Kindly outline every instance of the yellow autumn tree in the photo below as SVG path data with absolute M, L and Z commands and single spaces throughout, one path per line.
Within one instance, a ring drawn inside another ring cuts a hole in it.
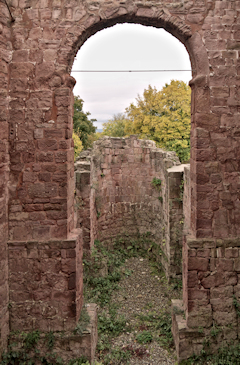
M 74 160 L 76 160 L 76 159 L 79 155 L 82 150 L 83 150 L 83 146 L 82 142 L 79 137 L 74 131 L 72 136 L 74 143 Z
M 159 92 L 155 87 L 150 86 L 144 90 L 143 97 L 138 96 L 136 99 L 136 105 L 132 103 L 126 110 L 127 115 L 127 119 L 131 121 L 131 126 L 128 122 L 128 129 L 132 129 L 129 132 L 140 135 L 140 138 L 146 138 L 154 140 L 159 147 L 169 150 L 175 150 L 181 161 L 188 161 L 190 157 L 190 133 L 191 111 L 190 105 L 191 93 L 190 87 L 182 81 L 172 80 L 170 84 L 166 84 Z
M 123 137 L 127 135 L 127 125 L 128 121 L 126 119 L 125 115 L 121 113 L 117 113 L 119 114 L 114 114 L 112 119 L 105 123 L 103 123 L 103 130 L 102 135 L 105 135 L 113 137 Z

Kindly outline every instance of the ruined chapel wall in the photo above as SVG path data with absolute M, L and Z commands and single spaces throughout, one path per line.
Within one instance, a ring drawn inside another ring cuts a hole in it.
M 5 81 L 9 79 L 10 111 L 9 115 L 11 162 L 11 176 L 9 185 L 10 209 L 9 221 L 10 233 L 10 240 L 45 240 L 51 238 L 65 238 L 73 226 L 73 151 L 71 138 L 72 120 L 72 88 L 74 83 L 69 74 L 75 54 L 86 39 L 97 31 L 117 23 L 126 21 L 162 27 L 180 39 L 186 46 L 191 57 L 193 76 L 191 83 L 192 93 L 191 177 L 191 235 L 201 240 L 205 238 L 222 239 L 229 237 L 234 241 L 240 235 L 239 192 L 239 87 L 240 1 L 199 0 L 179 1 L 166 0 L 149 2 L 132 0 L 119 3 L 102 1 L 93 4 L 92 1 L 78 2 L 42 0 L 44 1 L 11 1 L 11 10 L 16 21 L 11 25 L 12 48 L 10 60 L 2 62 L 1 78 L 3 92 L 7 91 Z M 5 4 L 1 2 L 3 30 L 9 32 L 6 22 L 9 17 Z M 189 264 L 186 253 L 184 257 L 184 265 L 187 273 Z M 185 302 L 189 312 L 192 310 L 187 297 Z M 10 78 L 6 77 L 7 68 L 10 61 Z M 195 297 L 201 294 L 201 290 L 195 287 Z M 8 44 L 4 34 L 1 44 Z M 226 285 L 215 282 L 214 287 Z M 6 156 L 4 143 L 2 153 Z M 201 301 L 197 304 L 201 310 Z M 189 285 L 186 279 L 185 286 Z
M 239 235 L 239 207 L 238 190 L 239 168 L 239 75 L 239 49 L 240 36 L 239 32 L 240 20 L 238 15 L 240 7 L 240 1 L 210 1 L 209 10 L 202 20 L 200 34 L 208 60 L 208 66 L 199 72 L 199 76 L 190 83 L 193 91 L 192 100 L 192 127 L 191 152 L 192 156 L 191 171 L 192 203 L 193 211 L 192 218 L 195 222 L 194 232 L 198 238 L 209 237 L 222 238 L 231 236 L 235 237 Z M 196 37 L 196 33 L 189 41 Z M 208 72 L 204 71 L 208 68 Z
M 108 243 L 119 237 L 128 236 L 133 237 L 150 232 L 152 238 L 163 250 L 167 260 L 163 260 L 166 273 L 168 277 L 181 273 L 181 256 L 176 264 L 176 255 L 181 255 L 181 231 L 176 230 L 178 225 L 181 229 L 182 209 L 182 204 L 180 200 L 180 186 L 183 173 L 183 167 L 178 171 L 170 172 L 171 166 L 178 165 L 182 166 L 174 152 L 164 151 L 156 147 L 153 141 L 137 139 L 134 135 L 129 138 L 114 138 L 106 137 L 95 142 L 92 150 L 82 152 L 76 164 L 76 206 L 78 210 L 78 225 L 83 229 L 84 241 L 84 248 L 89 250 L 93 246 L 95 238 Z M 154 186 L 153 179 L 160 179 L 161 185 Z
M 74 178 L 72 132 L 73 97 L 72 91 L 75 81 L 66 73 L 63 63 L 56 64 L 57 47 L 60 47 L 61 39 L 63 33 L 59 30 L 57 38 L 52 37 L 51 22 L 49 16 L 51 11 L 47 3 L 29 6 L 24 1 L 17 10 L 13 5 L 12 11 L 15 16 L 15 21 L 11 27 L 13 42 L 12 59 L 10 65 L 10 82 L 9 86 L 10 102 L 10 124 L 11 128 L 10 141 L 11 158 L 10 173 L 11 184 L 9 198 L 9 237 L 10 241 L 29 240 L 47 240 L 51 238 L 65 239 L 74 227 L 73 220 L 74 209 L 73 204 Z
M 7 336 L 9 332 L 9 319 L 8 304 L 9 300 L 8 277 L 8 253 L 7 249 L 8 233 L 8 191 L 9 169 L 9 156 L 8 139 L 9 129 L 8 125 L 9 121 L 9 114 L 8 110 L 9 104 L 8 86 L 9 82 L 9 64 L 11 60 L 12 47 L 11 38 L 11 33 L 10 24 L 11 26 L 10 16 L 5 4 L 1 1 L 0 6 L 0 274 L 0 338 L 0 357 L 2 352 L 6 348 L 7 340 Z
M 83 284 L 82 261 L 82 244 L 80 232 L 76 232 L 77 238 L 73 236 L 67 240 L 52 240 L 44 243 L 35 241 L 19 242 L 14 241 L 9 243 L 9 276 L 10 324 L 11 331 L 27 331 L 40 330 L 44 332 L 51 331 L 66 331 L 74 329 L 79 318 L 83 302 Z
M 70 90 L 73 85 L 69 74 L 75 54 L 86 39 L 97 31 L 118 22 L 130 21 L 164 28 L 184 42 L 190 54 L 193 71 L 193 79 L 191 83 L 193 92 L 192 103 L 192 164 L 191 183 L 193 192 L 191 202 L 192 212 L 191 223 L 192 233 L 198 237 L 225 237 L 229 235 L 233 237 L 238 234 L 238 207 L 236 202 L 238 178 L 238 127 L 236 122 L 239 118 L 238 105 L 238 79 L 239 1 L 210 1 L 196 0 L 177 3 L 169 0 L 157 1 L 149 3 L 131 1 L 123 4 L 104 2 L 93 5 L 91 1 L 82 3 L 61 1 L 50 4 L 47 0 L 35 3 L 23 2 L 19 4 L 12 2 L 11 10 L 16 20 L 12 26 L 13 48 L 13 56 L 11 64 L 10 90 L 13 101 L 11 117 L 13 140 L 11 146 L 13 151 L 11 172 L 12 188 L 10 199 L 15 211 L 10 217 L 10 240 L 22 234 L 23 239 L 56 236 L 66 236 L 73 226 L 73 195 L 70 184 L 65 182 L 73 178 L 73 171 L 64 163 L 72 161 L 71 141 Z M 51 205 L 52 213 L 47 213 L 45 204 L 57 204 L 56 201 L 67 205 L 67 219 L 63 211 L 56 213 L 56 207 Z

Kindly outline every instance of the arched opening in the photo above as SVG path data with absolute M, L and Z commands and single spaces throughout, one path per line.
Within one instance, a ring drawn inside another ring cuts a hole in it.
M 204 158 L 200 153 L 196 153 L 195 142 L 199 136 L 195 130 L 195 124 L 207 125 L 209 118 L 208 60 L 201 36 L 194 24 L 194 16 L 177 16 L 175 10 L 171 12 L 159 6 L 145 7 L 129 4 L 114 8 L 105 2 L 96 6 L 92 4 L 82 4 L 72 10 L 67 6 L 60 9 L 53 9 L 52 18 L 49 10 L 23 8 L 20 13 L 28 19 L 39 16 L 40 22 L 46 29 L 36 26 L 35 21 L 27 23 L 29 27 L 37 27 L 36 31 L 24 32 L 24 38 L 16 37 L 13 60 L 10 70 L 9 96 L 21 99 L 21 104 L 11 101 L 10 120 L 11 132 L 10 136 L 11 154 L 11 185 L 9 189 L 9 247 L 10 276 L 9 285 L 10 291 L 15 291 L 15 279 L 21 272 L 22 282 L 28 289 L 28 283 L 33 281 L 39 289 L 44 282 L 46 294 L 44 301 L 53 314 L 49 319 L 48 310 L 39 311 L 34 308 L 42 308 L 42 295 L 41 290 L 35 294 L 33 286 L 29 288 L 26 297 L 14 296 L 10 310 L 11 330 L 37 328 L 38 323 L 40 328 L 58 331 L 74 328 L 82 308 L 81 232 L 74 232 L 74 181 L 72 131 L 72 108 L 73 104 L 72 91 L 74 81 L 70 74 L 75 54 L 84 42 L 95 33 L 114 24 L 127 22 L 163 28 L 176 37 L 185 45 L 190 55 L 193 72 L 191 84 L 193 90 L 192 117 L 193 131 L 192 135 L 191 188 L 191 229 L 194 237 L 209 237 L 211 229 L 206 229 L 202 226 L 204 222 L 200 219 L 201 205 L 197 206 L 199 176 Z M 19 308 L 24 308 L 27 301 L 31 316 L 31 323 L 25 312 L 19 315 Z M 36 54 L 34 46 L 39 38 L 38 34 L 42 37 L 40 55 Z M 133 148 L 141 148 L 133 138 L 129 143 L 133 143 Z M 19 266 L 15 265 L 15 258 L 18 254 L 21 259 Z M 54 281 L 46 279 L 46 275 L 53 272 Z M 22 44 L 27 46 L 26 52 L 18 52 Z M 59 286 L 59 272 L 62 273 L 63 285 Z M 188 309 L 188 299 L 186 295 L 184 308 Z M 64 306 L 60 305 L 60 299 L 64 299 Z M 185 289 L 189 288 L 185 279 Z M 186 259 L 186 275 L 188 263 Z M 16 114 L 19 107 L 21 112 Z
M 134 101 L 137 95 L 142 95 L 144 89 L 151 85 L 159 90 L 173 79 L 178 80 L 182 80 L 187 84 L 192 77 L 191 66 L 188 54 L 183 44 L 170 34 L 163 29 L 159 29 L 152 27 L 148 27 L 137 24 L 124 23 L 116 25 L 98 32 L 87 40 L 78 51 L 72 69 L 72 75 L 76 80 L 76 84 L 73 90 L 74 95 L 80 95 L 84 102 L 84 109 L 91 112 L 91 118 L 97 119 L 96 126 L 101 129 L 102 123 L 107 121 L 112 118 L 114 114 L 123 113 L 130 103 Z M 138 70 L 143 72 L 133 72 Z M 118 72 L 110 72 L 114 70 Z M 183 70 L 178 72 L 175 70 Z
M 183 175 L 184 165 L 173 171 L 167 169 L 175 165 L 180 165 L 178 157 L 159 150 L 157 159 L 153 157 L 154 149 L 154 143 L 150 144 L 144 149 L 140 142 L 129 142 L 128 150 L 117 140 L 114 145 L 113 140 L 96 146 L 96 151 L 92 154 L 102 155 L 101 159 L 91 156 L 85 157 L 93 162 L 89 171 L 90 186 L 95 187 L 87 193 L 79 194 L 79 198 L 84 199 L 87 195 L 91 202 L 84 201 L 88 205 L 89 219 L 86 219 L 86 208 L 80 207 L 78 224 L 83 229 L 84 239 L 84 248 L 92 247 L 95 239 L 110 241 L 123 233 L 127 234 L 151 232 L 165 254 L 168 264 L 164 263 L 168 278 L 180 275 L 181 271 L 178 252 L 181 248 L 181 236 L 183 224 L 183 206 L 182 202 L 183 190 Z M 191 74 L 189 58 L 183 45 L 176 39 L 162 29 L 133 24 L 120 24 L 99 32 L 85 42 L 82 48 L 87 49 L 81 59 L 81 55 L 75 62 L 72 73 L 78 82 L 74 90 L 75 95 L 80 95 L 85 101 L 84 90 L 86 93 L 88 109 L 92 111 L 91 107 L 96 110 L 94 116 L 100 125 L 117 113 L 124 112 L 129 103 L 149 85 L 160 90 L 166 82 L 170 83 L 172 78 L 189 81 Z M 154 191 L 152 181 L 161 180 L 161 187 L 158 194 Z M 110 161 L 105 149 L 107 144 L 115 157 Z M 121 73 L 125 70 L 148 71 L 136 73 Z M 131 162 L 125 152 L 133 154 Z M 167 268 L 171 261 L 175 269 Z M 137 152 L 136 145 L 139 150 L 138 158 L 134 157 Z M 117 221 L 119 228 L 112 230 Z M 143 216 L 145 211 L 147 219 L 145 223 Z M 186 223 L 189 227 L 189 217 L 186 217 Z M 190 110 L 187 121 L 190 125 Z M 83 169 L 83 164 L 79 162 L 79 168 Z M 121 155 L 121 159 L 117 158 L 117 153 Z M 150 147 L 151 153 L 147 153 Z M 89 188 L 89 182 L 85 189 Z M 140 172 L 135 175 L 134 171 Z M 85 73 L 80 71 L 91 71 Z
M 145 217 L 138 217 L 141 215 L 135 212 L 144 211 L 144 203 L 147 202 L 133 200 L 128 202 L 125 201 L 125 207 L 123 208 L 122 194 L 120 197 L 114 196 L 114 200 L 110 200 L 113 198 L 109 193 L 104 196 L 100 193 L 101 189 L 106 191 L 107 185 L 104 181 L 107 174 L 109 179 L 109 170 L 114 170 L 113 166 L 109 167 L 107 162 L 109 159 L 109 152 L 105 151 L 113 149 L 113 163 L 117 164 L 115 173 L 115 177 L 111 176 L 115 180 L 114 184 L 111 188 L 124 190 L 124 186 L 119 181 L 117 175 L 122 175 L 122 166 L 120 161 L 116 156 L 116 150 L 120 150 L 122 162 L 125 156 L 122 152 L 126 147 L 133 150 L 135 146 L 140 156 L 144 155 L 144 151 L 140 152 L 141 148 L 144 149 L 138 141 L 129 139 L 127 143 L 123 142 L 123 146 L 119 141 L 116 141 L 116 145 L 111 141 L 105 141 L 108 143 L 98 145 L 94 156 L 85 155 L 80 164 L 80 170 L 78 181 L 82 183 L 79 184 L 79 190 L 82 190 L 83 195 L 91 197 L 89 205 L 87 208 L 89 212 L 95 211 L 93 215 L 88 217 L 84 217 L 87 229 L 86 240 L 90 242 L 89 247 L 93 246 L 94 238 L 98 238 L 102 241 L 110 242 L 111 238 L 110 235 L 105 235 L 98 237 L 98 232 L 104 232 L 104 226 L 114 236 L 119 235 L 120 231 L 116 233 L 109 228 L 114 226 L 113 221 L 117 221 L 117 216 L 121 215 L 122 224 L 125 229 L 127 220 L 130 218 L 134 221 L 133 226 L 137 220 L 141 221 L 140 226 L 144 220 L 149 224 Z M 153 175 L 157 172 L 150 172 L 151 180 L 147 182 L 149 186 L 154 178 L 164 179 L 164 193 L 167 198 L 171 194 L 169 181 L 180 187 L 183 177 L 182 170 L 173 169 L 172 171 L 168 171 L 168 168 L 176 164 L 169 157 L 169 166 L 157 176 Z M 165 246 L 165 237 L 163 233 L 165 229 L 164 223 L 160 227 L 161 233 L 159 239 L 161 242 L 165 257 L 167 256 L 169 263 L 175 254 L 172 255 L 173 247 L 168 243 L 166 250 L 163 246 Z M 130 187 L 135 191 L 139 188 L 145 193 L 147 186 L 140 186 L 139 183 L 140 178 L 135 175 L 135 181 L 138 180 L 138 187 L 136 184 L 129 182 L 125 187 L 126 189 Z M 176 210 L 179 209 L 179 197 L 173 193 L 171 201 L 171 207 L 174 202 Z M 165 208 L 165 214 L 169 213 L 172 208 L 169 207 L 169 200 L 164 198 Z M 92 159 L 96 162 L 94 168 L 90 167 L 89 161 Z M 84 188 L 83 183 L 85 175 L 89 176 L 87 180 L 88 182 Z M 175 218 L 182 224 L 182 218 L 175 215 Z M 146 233 L 147 229 L 146 224 L 141 233 Z M 130 216 L 131 210 L 134 205 L 134 214 Z M 168 221 L 167 223 L 168 229 L 173 224 Z M 151 143 L 146 147 L 151 151 Z M 175 247 L 176 251 L 181 250 L 179 246 Z M 151 208 L 153 214 L 159 213 Z M 167 156 L 163 155 L 162 160 L 166 160 Z M 79 213 L 84 215 L 82 207 Z M 170 269 L 168 274 L 170 278 L 172 273 Z M 182 237 L 177 239 L 177 240 L 182 243 Z M 141 178 L 146 181 L 146 176 L 142 176 Z M 129 171 L 124 170 L 129 176 L 130 168 Z M 188 197 L 188 203 L 190 203 L 190 194 Z M 113 219 L 108 219 L 112 213 Z M 86 170 L 82 169 L 85 163 Z M 104 158 L 97 159 L 100 155 Z M 173 220 L 174 212 L 170 219 Z M 181 194 L 179 188 L 177 194 Z M 108 209 L 104 209 L 106 205 L 108 205 Z M 150 216 L 148 220 L 152 220 L 152 216 Z M 93 173 L 94 169 L 99 171 Z M 187 217 L 190 222 L 190 215 Z M 196 74 L 196 69 L 192 72 Z M 157 222 L 154 223 L 156 229 Z M 176 237 L 176 227 L 174 227 Z M 189 204 L 188 211 L 191 209 Z M 190 186 L 190 181 L 188 181 L 188 185 Z M 175 175 L 180 172 L 179 176 Z M 126 203 L 130 203 L 128 207 Z M 122 218 L 126 215 L 126 219 Z M 84 221 L 82 226 L 84 229 Z M 122 182 L 122 177 L 119 178 Z M 79 196 L 82 199 L 81 193 Z M 177 274 L 180 274 L 179 270 Z M 76 68 L 79 69 L 78 65 Z M 138 168 L 137 164 L 135 167 Z M 87 110 L 91 111 L 89 108 Z M 169 236 L 169 231 L 167 233 Z

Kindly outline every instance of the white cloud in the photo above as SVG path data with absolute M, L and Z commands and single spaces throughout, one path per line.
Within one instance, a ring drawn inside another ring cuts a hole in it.
M 97 33 L 86 41 L 79 51 L 72 70 L 131 70 L 142 69 L 146 70 L 167 69 L 191 69 L 189 57 L 185 48 L 178 40 L 162 29 L 132 24 L 119 24 L 113 27 L 108 28 Z M 77 83 L 74 89 L 74 94 L 79 95 L 84 101 L 84 111 L 89 111 L 92 117 L 98 120 L 98 127 L 102 120 L 109 120 L 115 113 L 123 112 L 130 103 L 134 101 L 138 94 L 142 95 L 143 91 L 150 84 L 160 90 L 164 84 L 172 79 L 178 79 L 188 82 L 191 77 L 191 72 L 171 73 L 73 73 Z

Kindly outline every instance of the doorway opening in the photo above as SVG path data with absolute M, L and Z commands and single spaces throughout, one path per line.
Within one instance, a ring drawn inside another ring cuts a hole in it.
M 76 195 L 78 210 L 78 224 L 83 230 L 84 245 L 85 251 L 93 250 L 94 254 L 87 267 L 94 267 L 97 256 L 99 273 L 88 273 L 93 285 L 93 292 L 99 291 L 100 295 L 94 298 L 102 303 L 105 290 L 99 290 L 98 286 L 107 287 L 113 274 L 118 277 L 119 272 L 112 271 L 109 256 L 113 253 L 103 253 L 99 248 L 103 243 L 110 250 L 121 242 L 123 250 L 132 254 L 140 242 L 144 242 L 144 247 L 139 246 L 139 250 L 145 249 L 155 260 L 167 274 L 169 281 L 173 282 L 170 291 L 181 287 L 181 252 L 183 220 L 183 191 L 184 169 L 174 152 L 169 152 L 158 149 L 152 140 L 139 140 L 136 136 L 121 138 L 110 138 L 105 136 L 103 140 L 99 139 L 91 150 L 83 151 L 76 163 Z M 122 42 L 125 52 L 120 47 L 122 41 L 112 38 L 112 44 L 108 45 L 109 54 L 105 54 L 106 60 L 100 60 L 105 50 L 97 37 L 95 55 L 90 53 L 89 58 L 81 64 L 77 57 L 72 74 L 78 81 L 73 94 L 79 95 L 86 105 L 85 114 L 87 110 L 96 121 L 95 125 L 100 133 L 104 127 L 103 124 L 112 118 L 114 114 L 123 113 L 130 103 L 150 85 L 157 86 L 158 91 L 167 83 L 171 83 L 171 79 L 184 79 L 186 83 L 191 78 L 190 63 L 185 49 L 187 63 L 178 59 L 178 63 L 173 63 L 177 56 L 170 53 L 167 64 L 160 63 L 161 59 L 166 59 L 166 54 L 169 50 L 168 35 L 165 42 L 168 46 L 165 51 L 160 45 L 161 53 L 154 55 L 157 49 L 153 49 L 153 55 L 148 57 L 153 61 L 151 65 L 144 63 L 141 31 L 147 27 L 130 24 L 119 24 L 112 28 L 121 32 L 126 27 L 129 39 L 129 27 L 133 29 L 137 27 L 140 33 L 138 55 L 133 59 L 130 53 L 136 42 L 130 39 L 127 46 L 126 39 Z M 113 59 L 116 54 L 115 45 L 119 48 L 118 61 L 115 66 Z M 113 320 L 111 309 L 105 312 L 101 314 Z M 169 321 L 169 317 L 165 315 L 157 320 Z M 108 32 L 112 29 L 105 29 L 92 37 L 96 37 L 101 33 Z M 129 269 L 126 265 L 123 270 L 131 276 Z M 154 279 L 162 280 L 157 273 Z M 166 32 L 162 30 L 149 28 L 155 31 Z M 83 50 L 91 38 L 82 46 Z M 177 48 L 182 45 L 176 40 Z M 110 59 L 110 65 L 105 61 Z M 170 69 L 174 70 L 169 76 Z M 136 353 L 137 349 L 130 350 Z M 100 280 L 95 278 L 100 275 Z M 135 285 L 140 287 L 140 282 Z M 145 322 L 142 326 L 148 326 Z M 99 108 L 94 110 L 95 105 Z M 130 263 L 136 266 L 135 262 Z

